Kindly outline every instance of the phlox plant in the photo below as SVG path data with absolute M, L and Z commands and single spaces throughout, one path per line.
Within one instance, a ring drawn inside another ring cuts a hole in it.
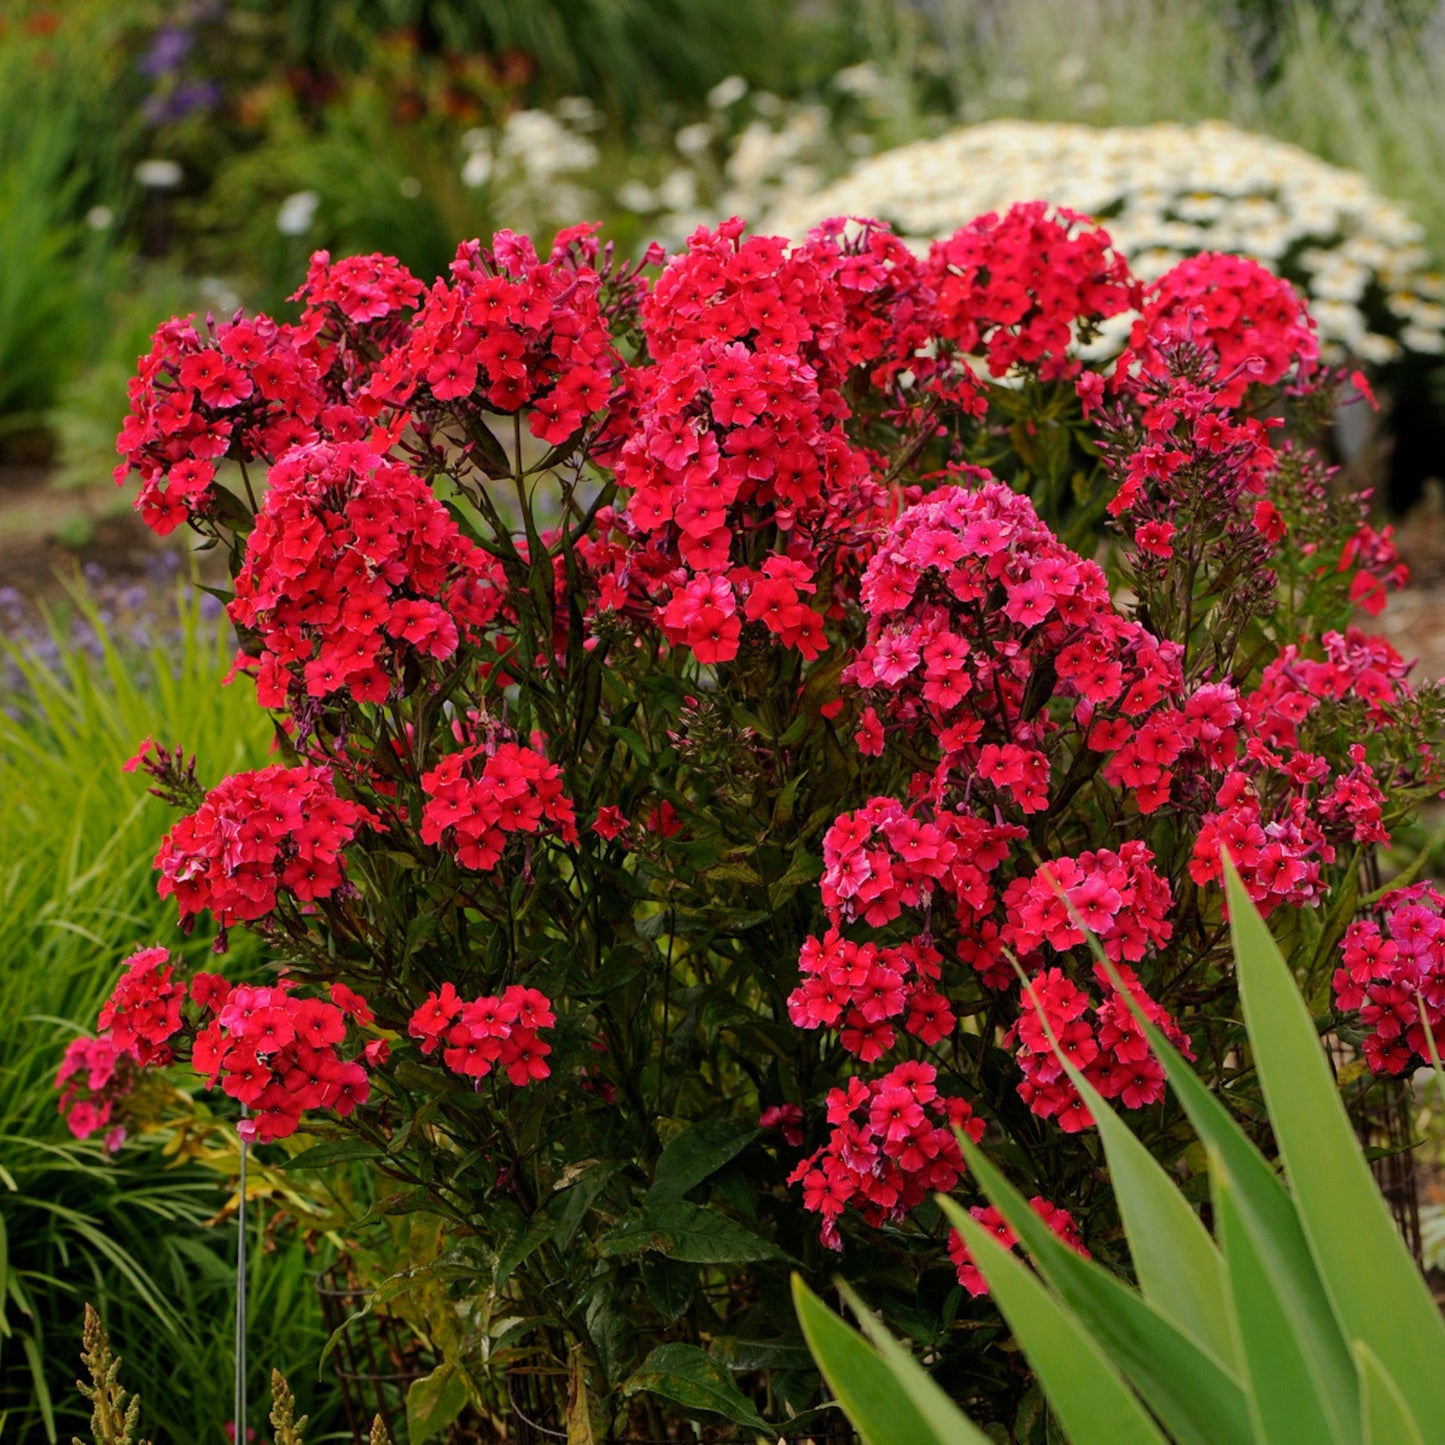
M 374 1209 L 443 1218 L 440 1252 L 377 1291 L 378 1307 L 425 1278 L 449 1300 L 445 1359 L 412 1390 L 413 1438 L 438 1430 L 511 1365 L 550 1371 L 573 1433 L 664 1435 L 681 1418 L 777 1430 L 815 1406 L 817 1385 L 788 1300 L 788 1270 L 853 1279 L 984 1418 L 1011 1421 L 1030 1383 L 972 1264 L 930 1198 L 977 1195 L 957 1139 L 990 1136 L 1053 1230 L 1099 1259 L 1113 1257 L 1118 1222 L 1087 1105 L 1050 1049 L 1046 1024 L 1078 1071 L 1167 1160 L 1189 1144 L 1140 1017 L 1248 1110 L 1253 1094 L 1217 882 L 1226 845 L 1257 908 L 1295 931 L 1311 988 L 1409 986 L 1441 916 L 1433 901 L 1338 950 L 1375 856 L 1441 781 L 1431 747 L 1445 707 L 1386 643 L 1356 628 L 1404 574 L 1361 497 L 1338 492 L 1314 439 L 1365 384 L 1321 370 L 1311 318 L 1290 286 L 1242 259 L 1203 254 L 1145 288 L 1093 223 L 1037 202 L 978 219 L 919 259 L 878 223 L 826 223 L 797 246 L 728 223 L 624 264 L 585 226 L 561 233 L 546 254 L 512 232 L 462 244 L 449 274 L 427 289 L 388 257 L 313 258 L 292 324 L 261 316 L 167 322 L 134 378 L 118 476 L 157 532 L 187 526 L 229 556 L 237 677 L 275 721 L 275 761 L 206 786 L 200 763 L 147 740 L 134 762 L 182 812 L 155 859 L 183 930 L 207 912 L 221 929 L 217 969 L 192 974 L 164 940 L 138 940 L 92 1041 L 77 1041 L 61 1069 L 60 1104 L 78 1132 L 115 1130 L 146 1070 L 184 1060 L 237 1104 L 238 1127 L 258 1148 L 319 1135 L 311 1161 L 367 1156 L 397 1185 Z M 1128 350 L 1105 367 L 1079 355 L 1105 320 L 1134 313 Z M 223 953 L 233 928 L 261 936 L 271 969 L 243 973 Z M 1391 1066 L 1423 1042 L 1362 1014 Z

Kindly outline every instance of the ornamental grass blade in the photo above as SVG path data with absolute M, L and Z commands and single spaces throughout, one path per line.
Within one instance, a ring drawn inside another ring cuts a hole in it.
M 1308 1350 L 1264 1253 L 1256 1248 L 1256 1238 L 1239 1207 L 1236 1187 L 1217 1151 L 1209 1151 L 1215 1216 L 1227 1268 L 1234 1326 L 1248 1386 L 1249 1403 L 1260 1445 L 1294 1445 L 1300 1441 L 1360 1445 L 1358 1422 L 1332 1419 L 1317 1385 Z
M 1315 1027 L 1286 963 L 1231 865 L 1225 867 L 1237 971 L 1246 1024 L 1275 1136 L 1317 1268 L 1347 1338 L 1362 1341 L 1389 1370 L 1419 1420 L 1445 1418 L 1445 1324 L 1379 1193 L 1338 1094 Z
M 1360 1371 L 1362 1407 L 1362 1432 L 1364 1445 L 1424 1445 L 1424 1438 L 1420 1427 L 1398 1385 L 1368 1346 L 1357 1340 L 1354 1348 Z
M 1348 1439 L 1359 1418 L 1359 1387 L 1353 1359 L 1321 1279 L 1294 1203 L 1272 1168 L 1153 1022 L 1146 1017 L 1111 968 L 1111 979 L 1138 1021 L 1201 1142 L 1219 1158 L 1233 1185 L 1233 1202 L 1248 1231 L 1253 1249 L 1267 1266 L 1281 1302 L 1302 1345 L 1316 1395 L 1321 1399 L 1333 1433 L 1323 1439 Z
M 962 1138 L 966 1160 L 981 1188 L 1019 1238 L 1041 1274 L 1144 1399 L 1156 1416 L 1182 1445 L 1252 1445 L 1255 1439 L 1245 1395 L 1239 1380 L 1173 1324 L 1101 1266 L 1082 1257 L 1058 1239 L 1017 1190 L 992 1165 L 971 1142 Z M 939 1203 L 955 1225 L 963 1212 L 955 1202 L 939 1197 Z
M 1057 1045 L 1044 1011 L 1038 1013 L 1056 1057 L 1085 1102 L 1097 1125 L 1143 1299 L 1228 1371 L 1238 1375 L 1240 1367 L 1228 1321 L 1226 1272 L 1220 1252 L 1176 1182 Z
M 794 1274 L 792 1284 L 795 1307 L 803 1333 L 824 1378 L 867 1445 L 991 1445 L 987 1437 L 967 1420 L 912 1359 L 887 1361 L 830 1309 Z
M 1024 1351 L 1072 1445 L 1167 1445 L 1166 1439 L 1091 1333 L 1059 1299 L 1053 1296 L 1021 1260 L 998 1241 L 991 1232 L 956 1205 L 948 1211 L 950 1221 L 960 1231 L 999 1308 Z

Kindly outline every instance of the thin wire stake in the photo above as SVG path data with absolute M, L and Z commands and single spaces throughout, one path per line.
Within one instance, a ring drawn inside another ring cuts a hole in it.
M 235 1445 L 247 1445 L 247 1400 L 246 1393 L 247 1371 L 247 1250 L 246 1215 L 247 1141 L 238 1132 L 240 1152 L 237 1262 L 235 1372 L 235 1390 L 233 1414 L 235 1429 Z M 248 1114 L 243 1104 L 240 1110 L 243 1118 Z

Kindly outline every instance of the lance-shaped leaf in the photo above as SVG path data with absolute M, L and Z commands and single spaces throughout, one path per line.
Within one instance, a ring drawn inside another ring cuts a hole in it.
M 1182 1445 L 1253 1445 L 1254 1438 L 1247 1403 L 1239 1380 L 1112 1274 L 1064 1244 L 969 1139 L 960 1137 L 968 1164 L 980 1186 L 1023 1244 L 1043 1276 L 1143 1396 L 1149 1406 Z M 952 1223 L 964 1214 L 956 1204 L 939 1198 Z
M 731 1373 L 696 1346 L 682 1343 L 666 1343 L 653 1349 L 639 1368 L 621 1387 L 624 1397 L 643 1390 L 682 1405 L 685 1410 L 707 1412 L 770 1435 L 772 1431 L 734 1382 Z
M 1327 1439 L 1346 1438 L 1359 1420 L 1359 1386 L 1353 1359 L 1317 1270 L 1293 1201 L 1269 1164 L 1152 1021 L 1143 1012 L 1115 974 L 1115 987 L 1135 1016 L 1204 1146 L 1216 1153 L 1234 1185 L 1233 1202 L 1255 1250 L 1268 1267 L 1287 1316 L 1302 1345 L 1310 1371 L 1314 1393 L 1320 1398 L 1331 1432 Z
M 727 1214 L 683 1200 L 673 1200 L 660 1203 L 646 1203 L 626 1215 L 596 1241 L 596 1248 L 604 1257 L 631 1256 L 650 1250 L 674 1260 L 693 1263 L 742 1263 L 789 1259 L 782 1250 Z
M 950 1220 L 960 1231 L 995 1300 L 1037 1374 L 1052 1407 L 1065 1427 L 1072 1445 L 1167 1445 L 1166 1440 L 1092 1334 L 1058 1298 L 1054 1297 L 1019 1258 L 1003 1246 L 990 1231 L 957 1206 L 948 1210 Z
M 803 1334 L 827 1383 L 867 1445 L 988 1445 L 988 1437 L 970 1423 L 916 1362 L 878 1325 L 869 1333 L 880 1348 L 876 1350 L 814 1295 L 795 1273 L 793 1277 L 793 1296 Z M 870 1316 L 858 1306 L 860 1319 Z
M 1424 1435 L 1399 1386 L 1366 1344 L 1356 1340 L 1354 1349 L 1360 1367 L 1362 1406 L 1362 1432 L 1365 1445 L 1424 1445 Z
M 1308 1341 L 1301 1336 L 1277 1285 L 1270 1258 L 1255 1247 L 1256 1239 L 1237 1206 L 1237 1192 L 1217 1152 L 1209 1152 L 1214 1206 L 1227 1267 L 1233 1321 L 1248 1382 L 1251 1411 L 1261 1445 L 1290 1445 L 1296 1441 L 1336 1442 L 1340 1445 L 1359 1445 L 1358 1422 L 1332 1422 L 1316 1389 Z
M 1289 969 L 1232 865 L 1225 864 L 1237 971 L 1245 1017 L 1274 1132 L 1317 1269 L 1347 1337 L 1364 1343 L 1378 1360 L 1385 1362 L 1418 1420 L 1445 1420 L 1445 1323 L 1402 1240 L 1365 1162 L 1324 1056 L 1316 1030 Z
M 1225 1267 L 1218 1248 L 1176 1183 L 1058 1045 L 1044 1010 L 1038 1015 L 1057 1059 L 1080 1094 L 1098 1127 L 1131 1255 L 1145 1301 L 1182 1330 L 1201 1349 L 1237 1377 L 1240 1369 L 1229 1324 Z

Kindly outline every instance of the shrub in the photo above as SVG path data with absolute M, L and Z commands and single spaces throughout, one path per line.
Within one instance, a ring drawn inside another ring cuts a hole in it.
M 570 1428 L 608 1433 L 673 1412 L 756 1428 L 807 1410 L 815 1397 L 785 1288 L 794 1260 L 817 1278 L 832 1247 L 897 1321 L 919 1322 L 945 1379 L 968 1375 L 1005 1403 L 1024 1388 L 989 1303 L 972 1301 L 930 1193 L 966 1178 L 954 1131 L 1000 1130 L 1060 1233 L 1106 1253 L 1114 1206 L 1082 1135 L 1093 1116 L 1033 1023 L 1038 1006 L 1095 1090 L 1133 1112 L 1150 1149 L 1168 1158 L 1188 1143 L 1139 1013 L 1244 1095 L 1231 1012 L 1235 983 L 1212 881 L 1227 845 L 1260 907 L 1290 921 L 1313 987 L 1325 980 L 1354 899 L 1317 911 L 1440 782 L 1431 750 L 1443 699 L 1349 621 L 1403 576 L 1359 498 L 1333 492 L 1307 438 L 1352 385 L 1319 368 L 1314 326 L 1296 293 L 1251 262 L 1209 254 L 1143 287 L 1100 229 L 1039 202 L 976 220 L 920 259 L 880 226 L 824 225 L 796 248 L 725 222 L 650 274 L 603 251 L 589 227 L 562 233 L 545 259 L 515 233 L 461 245 L 449 277 L 426 289 L 388 257 L 312 258 L 301 321 L 168 322 L 140 364 L 117 472 L 156 531 L 191 526 L 229 555 L 239 659 L 277 725 L 278 760 L 205 787 L 180 752 L 147 744 L 136 759 L 184 814 L 156 855 L 184 929 L 201 913 L 261 936 L 273 970 L 200 971 L 143 939 L 105 1009 L 96 1076 L 70 1068 L 62 1097 L 74 1128 L 115 1127 L 151 1065 L 186 1059 L 244 1109 L 241 1131 L 258 1144 L 319 1133 L 321 1158 L 367 1157 L 398 1186 L 374 1211 L 440 1215 L 439 1251 L 376 1292 L 433 1286 L 450 1311 L 443 1361 L 412 1390 L 413 1414 L 435 1432 L 520 1359 L 552 1371 Z M 1123 362 L 1105 372 L 1076 351 L 1126 309 L 1139 312 Z M 1071 910 L 1101 938 L 1108 964 L 1093 965 Z

